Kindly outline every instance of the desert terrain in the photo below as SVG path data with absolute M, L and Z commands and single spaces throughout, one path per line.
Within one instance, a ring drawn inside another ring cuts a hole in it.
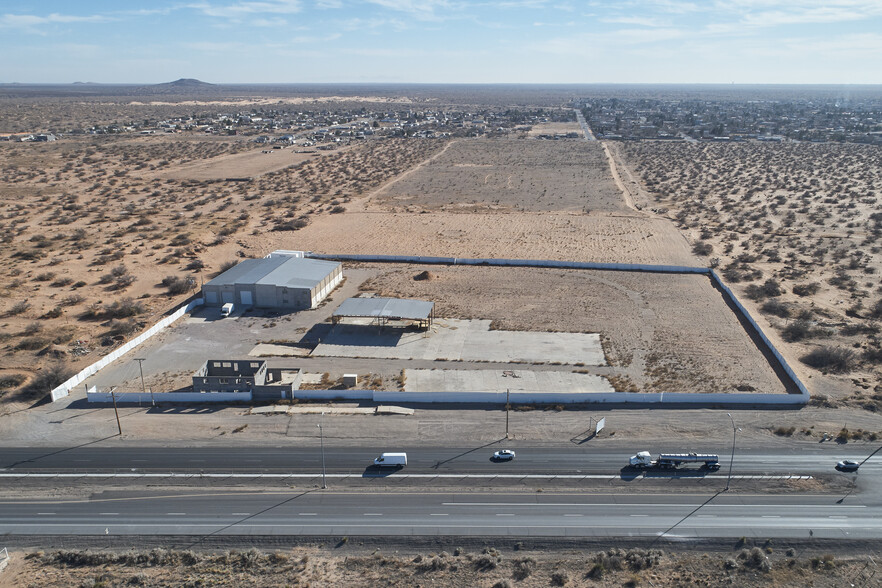
M 872 580 L 875 567 L 866 557 L 822 551 L 802 545 L 781 545 L 772 542 L 740 543 L 711 553 L 698 554 L 683 550 L 623 547 L 584 549 L 566 544 L 534 546 L 529 543 L 505 541 L 483 545 L 440 545 L 419 550 L 411 546 L 353 540 L 346 537 L 323 544 L 291 548 L 230 550 L 168 549 L 160 547 L 117 551 L 63 549 L 15 552 L 9 566 L 0 577 L 0 587 L 119 586 L 240 586 L 248 583 L 263 586 L 442 586 L 495 588 L 563 586 L 684 588 L 694 586 L 727 586 L 795 588 L 805 586 L 820 588 L 840 586 L 843 576 L 859 582 Z
M 527 133 L 419 136 L 417 116 L 410 136 L 369 137 L 321 150 L 255 144 L 256 133 L 213 135 L 201 132 L 70 134 L 52 142 L 0 142 L 0 225 L 3 235 L 0 317 L 0 429 L 5 439 L 37 444 L 94 443 L 94 435 L 117 435 L 109 411 L 36 405 L 50 388 L 139 333 L 198 292 L 199 285 L 243 258 L 260 257 L 276 249 L 357 253 L 544 259 L 714 267 L 751 311 L 812 393 L 812 406 L 798 412 L 745 411 L 737 415 L 743 436 L 756 444 L 815 443 L 845 429 L 844 444 L 878 440 L 882 402 L 878 321 L 882 319 L 878 148 L 861 145 L 628 143 L 538 139 L 538 135 L 576 130 L 576 123 L 546 122 Z M 593 369 L 625 391 L 782 392 L 782 384 L 705 277 L 580 271 L 351 264 L 358 276 L 337 291 L 434 299 L 441 317 L 490 320 L 499 330 L 599 333 L 609 366 Z M 399 585 L 649 585 L 832 586 L 864 572 L 865 559 L 794 546 L 728 545 L 723 554 L 585 552 L 449 550 L 429 549 L 398 554 L 359 552 L 343 555 L 318 547 L 230 553 L 189 552 L 133 555 L 17 552 L 0 585 L 167 585 L 215 583 Z M 260 416 L 236 406 L 209 413 L 129 407 L 121 410 L 126 432 L 107 443 L 316 442 L 315 416 Z M 29 107 L 8 131 L 120 123 L 152 117 L 225 111 L 247 103 L 228 97 L 169 100 L 133 96 L 110 99 L 7 97 L 0 99 L 2 114 Z M 421 408 L 411 420 L 340 415 L 336 443 L 392 437 L 426 443 L 447 439 L 496 440 L 487 411 L 459 410 L 460 418 Z M 662 422 L 646 412 L 616 412 L 618 439 L 634 443 L 677 437 L 696 442 L 729 434 L 728 419 L 713 411 L 668 412 Z M 585 413 L 562 409 L 525 411 L 516 438 L 553 442 L 585 431 Z M 417 95 L 410 99 L 328 95 L 286 99 L 295 106 L 323 108 L 436 106 L 443 99 Z M 289 344 L 309 329 L 304 323 L 285 335 L 269 334 L 277 320 L 253 316 L 241 325 Z M 247 100 L 248 109 L 276 107 L 280 101 L 266 97 Z M 367 360 L 357 366 L 359 373 L 376 376 Z M 392 372 L 379 374 L 384 385 L 395 381 Z M 572 115 L 559 103 L 554 116 Z
M 815 387 L 817 395 L 876 409 L 880 391 L 882 295 L 878 276 L 882 266 L 882 219 L 879 212 L 880 150 L 873 146 L 821 144 L 691 144 L 623 143 L 616 149 L 640 183 L 631 183 L 637 201 L 675 222 L 693 244 L 693 250 L 722 275 L 782 349 L 811 376 L 819 373 L 836 379 Z

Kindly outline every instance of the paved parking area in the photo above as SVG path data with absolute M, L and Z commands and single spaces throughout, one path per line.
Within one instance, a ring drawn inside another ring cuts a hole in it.
M 597 375 L 566 372 L 511 370 L 446 370 L 406 369 L 405 391 L 415 392 L 461 391 L 490 392 L 520 391 L 557 393 L 563 391 L 577 393 L 608 393 L 616 392 L 607 379 Z
M 410 331 L 389 327 L 382 329 L 376 326 L 352 324 L 337 325 L 323 335 L 321 342 L 313 352 L 312 356 L 358 357 L 385 359 L 416 359 L 429 360 L 544 363 L 578 364 L 592 366 L 607 365 L 598 333 L 560 333 L 490 330 L 490 320 L 468 320 L 438 319 L 429 332 Z

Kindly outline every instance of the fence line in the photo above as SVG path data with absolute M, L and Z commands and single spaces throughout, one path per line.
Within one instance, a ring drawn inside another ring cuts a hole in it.
M 305 257 L 346 261 L 448 265 L 556 268 L 611 271 L 627 271 L 672 274 L 705 274 L 723 294 L 741 316 L 756 332 L 762 344 L 778 364 L 783 372 L 800 393 L 796 394 L 764 394 L 612 393 L 546 393 L 512 392 L 511 397 L 512 402 L 535 403 L 616 403 L 653 405 L 666 404 L 742 405 L 747 404 L 802 406 L 809 401 L 809 392 L 784 358 L 732 291 L 722 281 L 713 269 L 704 267 L 662 265 L 605 263 L 540 260 L 377 255 L 337 255 L 306 252 Z M 374 391 L 298 390 L 294 392 L 296 398 L 331 399 L 335 398 L 372 399 L 377 402 L 458 402 L 499 403 L 498 396 L 504 393 L 484 392 L 428 392 Z M 68 395 L 71 389 L 166 328 L 182 316 L 203 303 L 203 299 L 195 299 L 174 312 L 137 337 L 91 365 L 51 391 L 52 402 Z M 207 402 L 204 393 L 196 400 L 185 400 L 186 393 L 167 393 L 176 395 L 163 401 Z M 108 400 L 94 398 L 96 402 L 110 401 L 107 393 Z
M 166 328 L 194 308 L 203 304 L 203 299 L 198 298 L 182 306 L 172 313 L 141 334 L 82 370 L 78 373 L 51 391 L 51 400 L 54 402 L 69 395 L 70 390 L 84 381 L 111 363 L 137 347 Z
M 774 397 L 795 397 L 796 399 L 776 401 L 785 404 L 805 404 L 811 399 L 807 389 L 787 362 L 730 288 L 725 285 L 713 269 L 704 267 L 640 264 L 603 263 L 545 260 L 441 257 L 425 256 L 361 255 L 337 255 L 306 252 L 306 257 L 351 261 L 389 263 L 410 263 L 432 265 L 450 265 L 557 268 L 610 271 L 623 271 L 674 274 L 693 274 L 706 275 L 732 304 L 736 311 L 756 332 L 761 342 L 799 393 L 782 395 L 778 394 L 768 395 Z M 677 399 L 677 393 L 667 393 L 665 402 L 687 402 Z M 743 395 L 733 394 L 726 397 L 745 396 L 752 397 L 755 395 Z M 705 398 L 709 395 L 699 395 Z

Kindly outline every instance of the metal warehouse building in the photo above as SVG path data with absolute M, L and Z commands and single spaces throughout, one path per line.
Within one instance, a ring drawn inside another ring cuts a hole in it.
M 315 308 L 342 280 L 342 263 L 281 255 L 274 255 L 266 258 L 245 260 L 202 286 L 203 296 L 206 306 L 219 306 L 232 302 L 236 305 L 297 310 Z

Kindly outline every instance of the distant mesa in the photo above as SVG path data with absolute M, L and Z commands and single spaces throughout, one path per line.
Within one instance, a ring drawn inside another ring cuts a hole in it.
M 213 87 L 214 85 L 197 79 L 189 78 L 182 78 L 172 82 L 157 84 L 157 86 L 163 86 L 179 88 L 188 88 Z

